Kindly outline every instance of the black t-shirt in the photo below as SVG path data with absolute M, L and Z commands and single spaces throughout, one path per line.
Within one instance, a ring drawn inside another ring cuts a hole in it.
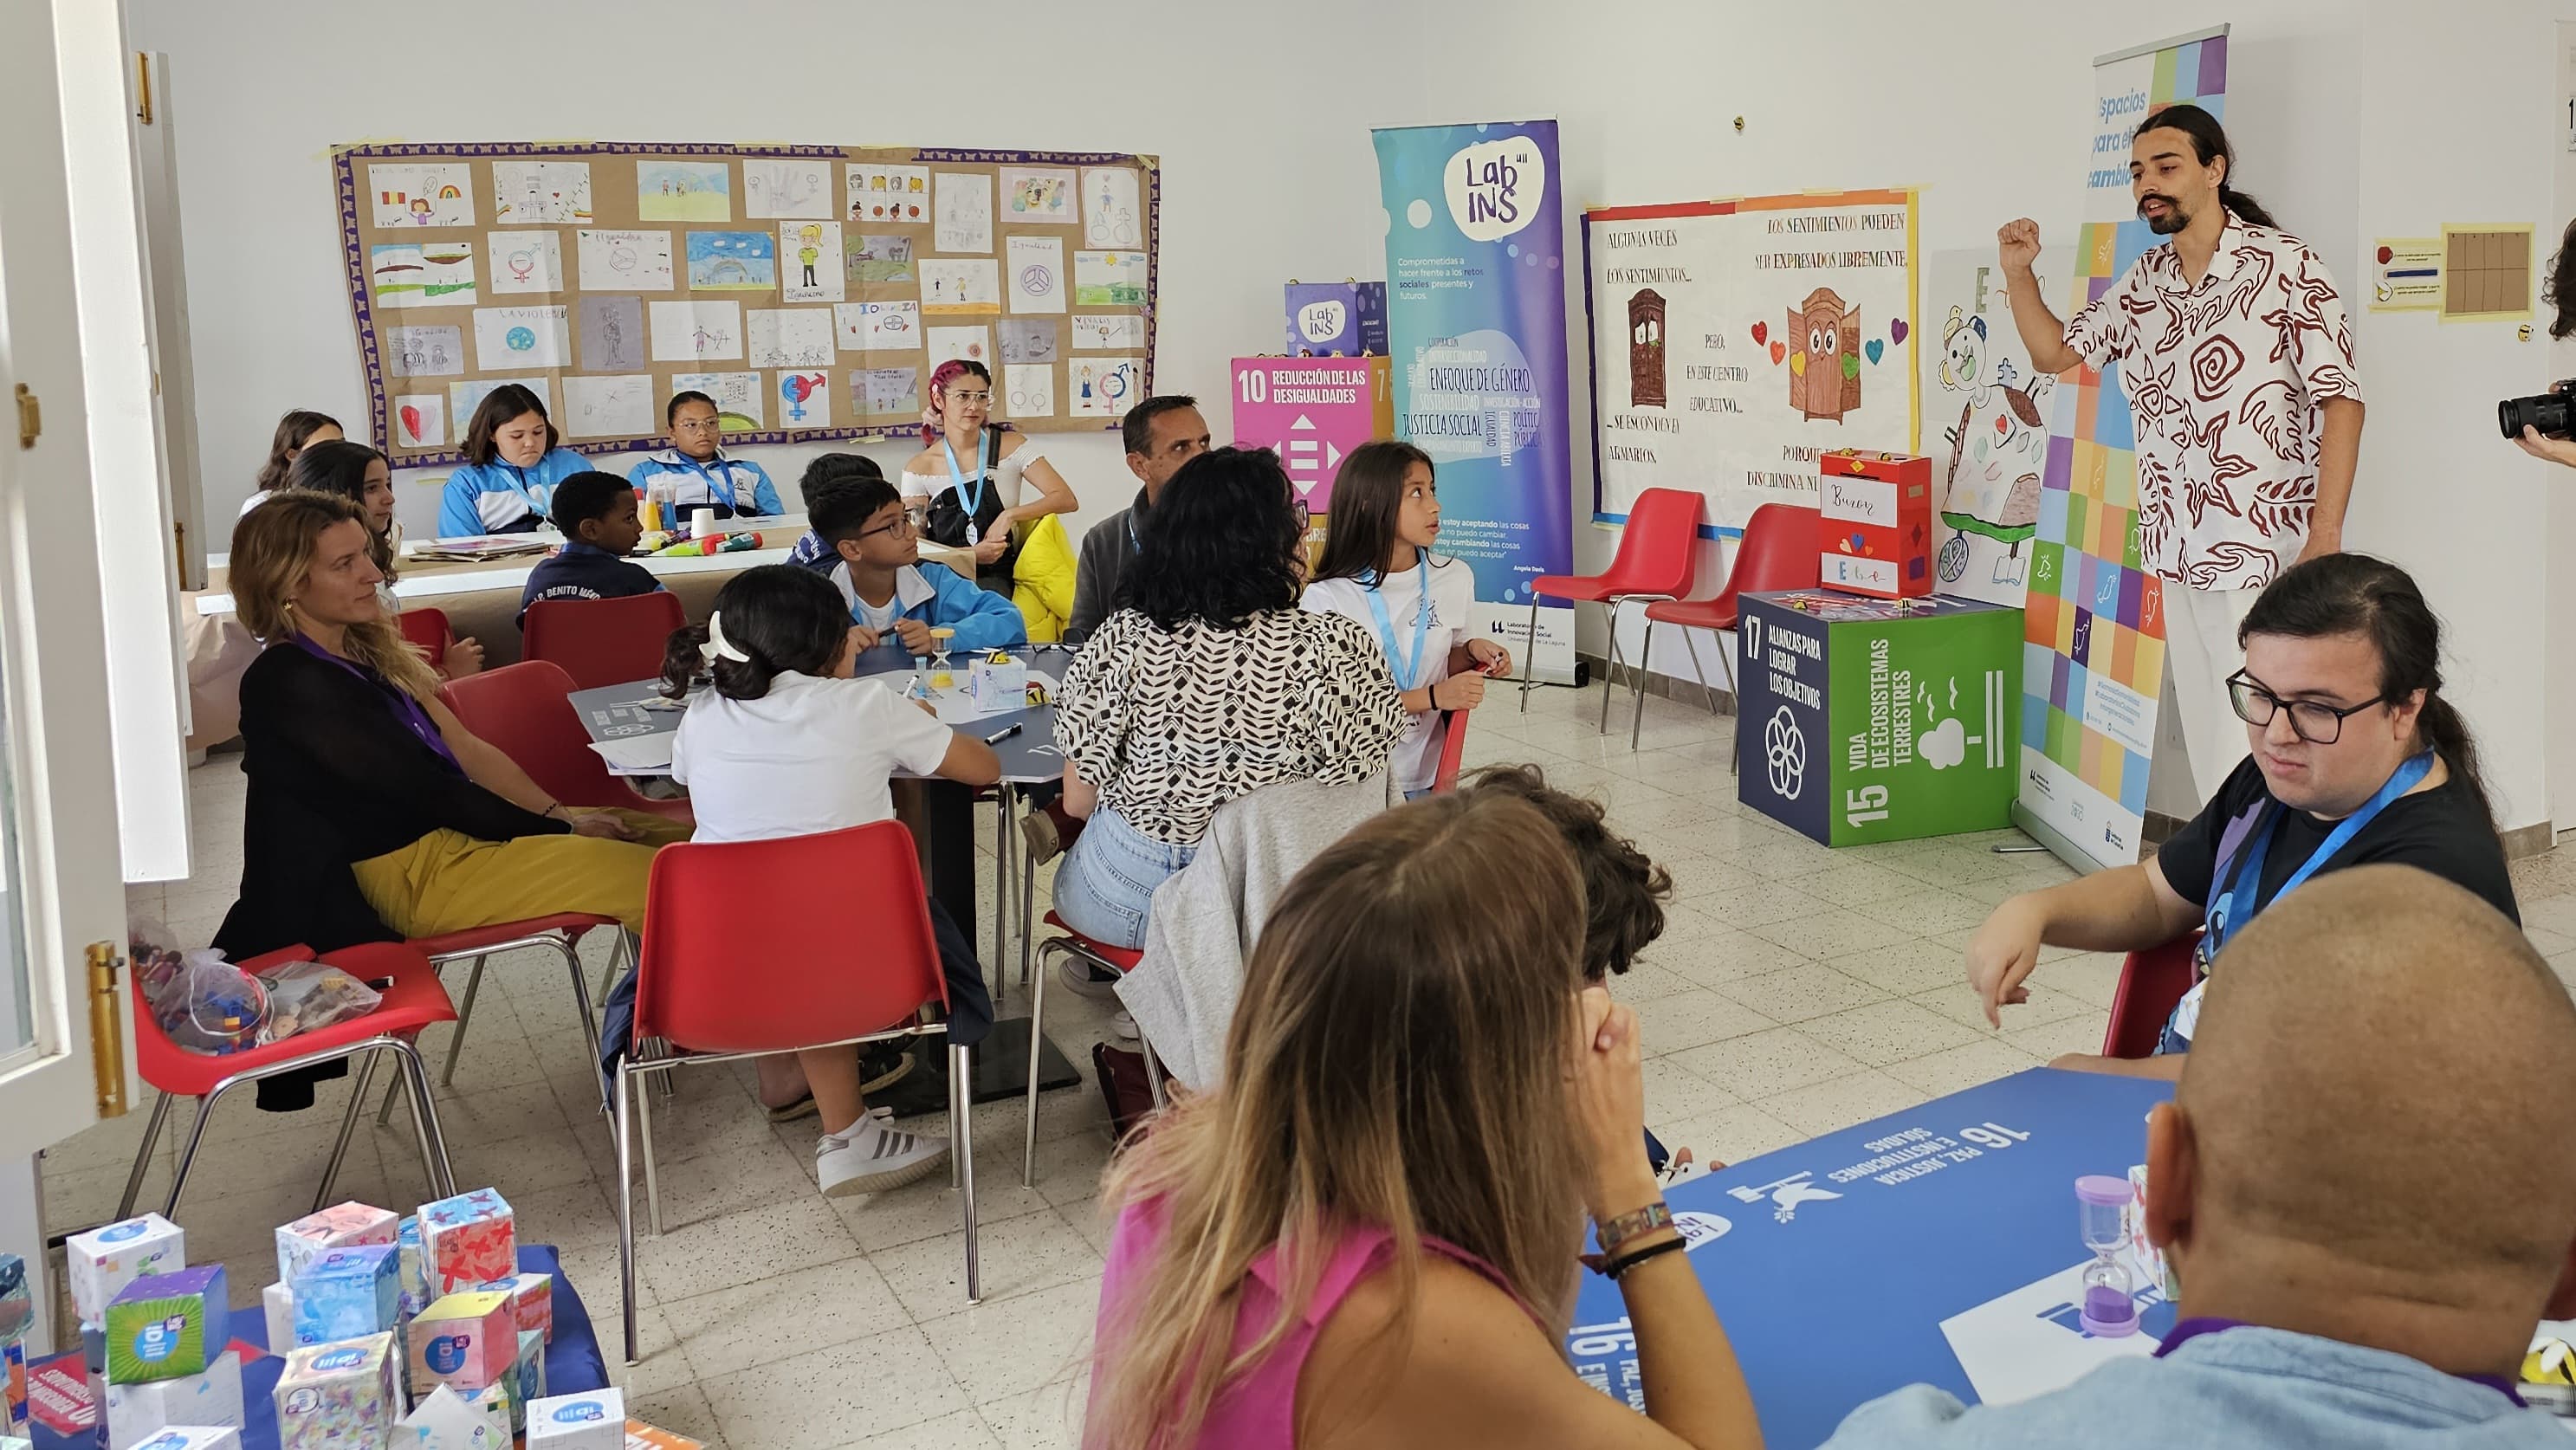
M 2366 864 L 2391 863 L 2417 867 L 2472 891 L 2520 925 L 2518 909 L 2501 844 L 2479 801 L 2456 774 L 2437 787 L 2395 799 L 2318 869 L 2318 873 Z M 2228 863 L 2228 879 L 2213 886 L 2217 851 L 2230 823 L 2261 802 L 2267 817 L 2281 818 L 2256 886 L 2258 913 L 2338 824 L 2272 801 L 2258 764 L 2250 757 L 2239 765 L 2204 809 L 2163 846 L 2155 857 L 2169 885 L 2186 901 L 2206 907 L 2214 890 L 2226 890 L 2254 838 L 2249 834 Z

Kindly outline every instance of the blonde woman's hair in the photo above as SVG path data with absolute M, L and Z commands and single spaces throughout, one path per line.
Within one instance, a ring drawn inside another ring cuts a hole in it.
M 1226 1043 L 1223 1085 L 1168 1112 L 1113 1168 L 1103 1207 L 1148 1206 L 1166 1225 L 1158 1255 L 1104 1307 L 1086 1445 L 1182 1450 L 1195 1444 L 1212 1403 L 1267 1355 L 1306 1313 L 1322 1270 L 1349 1229 L 1380 1224 L 1392 1232 L 1398 1312 L 1373 1363 L 1401 1364 L 1420 1282 L 1424 1236 L 1435 1236 L 1484 1260 L 1554 1332 L 1568 1324 L 1583 1229 L 1579 1153 L 1569 1082 L 1585 920 L 1581 882 L 1559 832 L 1524 800 L 1489 792 L 1433 797 L 1379 816 L 1324 852 L 1293 880 L 1263 930 Z M 1244 1355 L 1231 1354 L 1246 1278 L 1256 1257 L 1279 1249 L 1282 1317 L 1258 1326 Z
M 341 522 L 355 522 L 365 531 L 366 519 L 357 504 L 335 495 L 289 489 L 273 495 L 239 518 L 233 533 L 227 580 L 240 623 L 266 645 L 279 644 L 299 632 L 290 597 L 302 586 L 316 560 L 320 535 Z M 440 687 L 423 654 L 403 639 L 393 619 L 380 617 L 344 628 L 344 651 L 348 660 L 374 670 L 416 700 L 428 703 Z

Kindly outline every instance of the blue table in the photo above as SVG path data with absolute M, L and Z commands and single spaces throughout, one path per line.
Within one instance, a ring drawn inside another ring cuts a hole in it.
M 517 1249 L 519 1271 L 551 1275 L 554 1336 L 544 1352 L 547 1393 L 568 1394 L 604 1388 L 608 1383 L 607 1370 L 587 1312 L 561 1269 L 556 1248 L 533 1244 Z M 246 1352 L 241 1370 L 247 1424 L 241 1439 L 245 1450 L 275 1450 L 279 1443 L 273 1392 L 286 1364 L 281 1354 L 263 1353 L 254 1357 Z M 259 1306 L 234 1309 L 230 1321 L 232 1343 L 267 1350 L 265 1318 Z M 32 1424 L 29 1432 L 38 1450 L 94 1450 L 104 1436 L 65 1437 L 40 1424 Z M 80 1356 L 77 1350 L 42 1362 L 68 1361 L 77 1370 Z
M 1677 1215 L 1697 1214 L 1689 1256 L 1742 1364 L 1769 1446 L 1814 1447 L 1856 1406 L 1913 1382 L 1933 1383 L 1974 1404 L 1979 1398 L 1942 1322 L 1978 1310 L 1980 1330 L 2004 1314 L 2003 1335 L 1985 1334 L 1980 1376 L 2031 1374 L 2029 1360 L 2055 1357 L 2061 1334 L 2068 1363 L 2109 1349 L 2077 1328 L 2073 1300 L 2039 1283 L 2090 1260 L 2078 1236 L 2073 1180 L 2088 1173 L 2121 1176 L 2144 1159 L 2144 1116 L 2173 1090 L 2168 1083 L 2038 1068 L 1729 1167 L 1670 1189 L 1667 1200 Z M 1586 1273 L 1567 1344 L 1577 1371 L 1614 1397 L 1643 1405 L 1634 1347 L 1616 1285 Z M 2139 1286 L 2145 1333 L 2121 1345 L 2142 1352 L 2171 1325 L 2172 1308 L 2157 1291 Z

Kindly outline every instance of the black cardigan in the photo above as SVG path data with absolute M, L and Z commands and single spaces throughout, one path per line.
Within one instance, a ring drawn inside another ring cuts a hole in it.
M 322 953 L 360 942 L 400 939 L 373 912 L 356 885 L 351 864 L 395 851 L 442 827 L 486 841 L 568 832 L 569 823 L 526 811 L 463 776 L 398 718 L 389 697 L 394 687 L 371 672 L 353 673 L 290 643 L 269 647 L 241 678 L 240 697 L 248 790 L 244 818 L 244 861 L 239 897 L 214 940 L 235 961 L 302 942 Z

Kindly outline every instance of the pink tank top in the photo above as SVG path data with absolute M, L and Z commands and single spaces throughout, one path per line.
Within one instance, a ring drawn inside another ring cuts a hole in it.
M 1327 1263 L 1304 1314 L 1266 1359 L 1214 1401 L 1195 1444 L 1204 1450 L 1294 1450 L 1294 1421 L 1298 1381 L 1319 1330 L 1346 1296 L 1365 1276 L 1392 1261 L 1391 1231 L 1375 1226 L 1349 1232 Z M 1107 1320 L 1111 1305 L 1148 1271 L 1160 1249 L 1165 1227 L 1157 1207 L 1131 1204 L 1121 1212 L 1106 1260 L 1100 1317 L 1095 1330 L 1095 1355 L 1114 1355 L 1119 1330 Z M 1255 1342 L 1280 1313 L 1284 1278 L 1275 1247 L 1254 1259 L 1240 1302 L 1233 1348 L 1238 1354 Z M 1425 1237 L 1422 1247 L 1478 1272 L 1509 1294 L 1513 1292 L 1497 1271 L 1475 1256 L 1440 1239 Z

